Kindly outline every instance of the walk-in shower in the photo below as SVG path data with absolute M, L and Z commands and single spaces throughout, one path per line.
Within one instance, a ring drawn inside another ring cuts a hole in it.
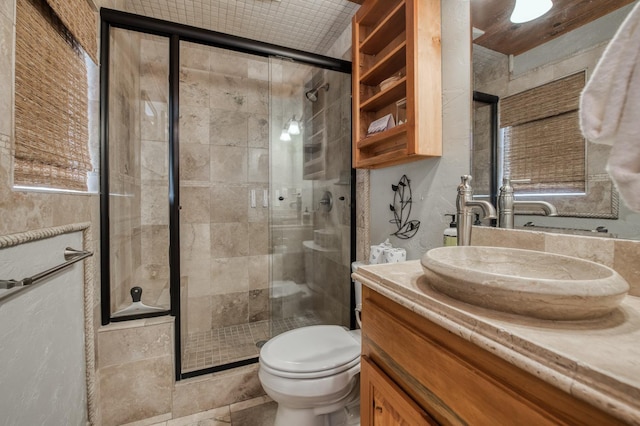
M 176 317 L 177 378 L 256 362 L 261 344 L 280 332 L 314 323 L 351 325 L 351 294 L 349 270 L 353 255 L 351 137 L 350 63 L 211 32 L 103 9 L 103 48 L 102 103 L 102 233 L 109 238 L 102 238 L 102 323 L 134 317 L 114 318 L 114 313 L 131 305 L 130 288 L 141 287 L 143 304 L 164 309 L 150 315 L 171 314 Z M 299 128 L 285 142 L 279 137 L 293 116 Z

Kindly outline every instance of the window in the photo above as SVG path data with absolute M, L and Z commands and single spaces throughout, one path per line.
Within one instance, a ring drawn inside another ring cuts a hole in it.
M 50 0 L 49 4 L 42 0 L 18 0 L 16 12 L 15 87 L 15 138 L 14 185 L 86 191 L 87 187 L 87 173 L 91 168 L 88 144 L 89 137 L 88 116 L 88 87 L 84 46 L 95 60 L 97 27 L 95 13 L 85 0 Z
M 585 72 L 580 72 L 538 87 L 507 97 L 500 101 L 500 126 L 503 131 L 504 155 L 504 165 L 503 174 L 514 180 L 523 180 L 530 179 L 530 183 L 519 183 L 516 187 L 517 192 L 530 194 L 557 193 L 584 193 L 586 188 L 586 157 L 585 140 L 580 130 L 578 112 L 580 94 L 585 84 Z

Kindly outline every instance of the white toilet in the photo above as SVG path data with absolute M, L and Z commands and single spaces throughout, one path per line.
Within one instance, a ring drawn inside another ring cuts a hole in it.
M 265 391 L 278 405 L 275 426 L 326 426 L 359 424 L 359 383 L 361 343 L 359 330 L 350 331 L 340 326 L 332 325 L 316 325 L 291 330 L 275 337 L 267 342 L 261 349 L 260 358 L 259 378 Z M 351 407 L 349 412 L 344 408 Z
M 359 425 L 359 384 L 361 341 L 360 330 L 351 330 L 335 325 L 314 325 L 288 331 L 269 340 L 261 349 L 259 361 L 259 378 L 265 391 L 278 404 L 275 426 L 346 426 Z M 357 306 L 361 303 L 359 296 L 360 292 L 356 291 Z

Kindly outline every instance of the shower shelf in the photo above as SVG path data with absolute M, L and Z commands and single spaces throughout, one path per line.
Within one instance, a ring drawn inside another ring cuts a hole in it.
M 442 92 L 441 87 L 440 0 L 365 0 L 353 19 L 353 72 L 352 77 L 353 115 L 353 163 L 355 168 L 379 168 L 442 155 Z M 407 122 L 378 134 L 366 137 L 371 122 L 390 114 L 398 121 L 396 103 L 406 98 Z M 401 78 L 381 91 L 380 83 L 396 75 Z
M 304 146 L 304 150 L 307 152 L 312 152 L 310 153 L 316 152 L 322 149 L 322 144 L 320 143 L 305 143 Z

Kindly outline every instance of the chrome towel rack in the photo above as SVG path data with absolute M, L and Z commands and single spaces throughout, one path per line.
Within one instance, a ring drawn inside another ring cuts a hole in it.
M 12 289 L 19 290 L 31 285 L 75 263 L 93 255 L 93 252 L 79 250 L 68 247 L 64 251 L 64 256 L 65 262 L 44 271 L 35 275 L 18 280 L 11 279 L 5 280 L 0 280 L 0 289 Z M 0 300 L 15 294 L 17 291 L 0 294 Z

